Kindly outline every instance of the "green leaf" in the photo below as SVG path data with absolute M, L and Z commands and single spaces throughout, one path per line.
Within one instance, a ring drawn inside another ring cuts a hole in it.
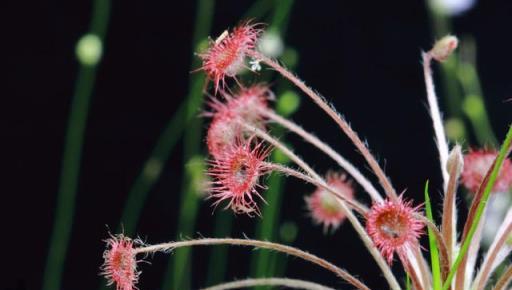
M 439 250 L 437 245 L 437 241 L 434 232 L 428 227 L 429 248 L 430 246 L 431 263 L 433 278 L 433 289 L 438 290 L 442 288 L 441 273 L 439 259 Z M 426 213 L 428 220 L 435 224 L 433 219 L 432 208 L 429 195 L 429 181 L 427 180 L 424 191 L 425 199 Z

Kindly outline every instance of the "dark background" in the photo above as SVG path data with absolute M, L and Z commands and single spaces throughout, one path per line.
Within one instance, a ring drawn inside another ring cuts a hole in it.
M 96 289 L 99 284 L 98 274 L 108 226 L 116 228 L 126 195 L 161 131 L 187 93 L 192 50 L 191 43 L 196 1 L 113 1 L 109 29 L 88 119 L 74 225 L 64 275 L 63 289 Z M 434 202 L 439 201 L 439 173 L 430 119 L 427 112 L 420 60 L 420 49 L 429 49 L 433 41 L 426 5 L 423 1 L 295 1 L 285 42 L 299 52 L 300 58 L 297 73 L 334 103 L 361 136 L 366 138 L 399 191 L 407 189 L 406 195 L 421 202 L 424 182 L 430 178 Z M 65 128 L 78 65 L 74 55 L 75 42 L 88 29 L 91 5 L 89 1 L 20 1 L 7 4 L 8 22 L 3 46 L 9 49 L 3 60 L 8 72 L 2 95 L 6 112 L 2 115 L 4 153 L 3 168 L 4 185 L 1 200 L 3 278 L 0 287 L 35 289 L 40 287 L 51 227 L 61 164 Z M 512 104 L 503 101 L 512 97 L 510 28 L 512 24 L 512 3 L 508 1 L 478 1 L 476 7 L 453 21 L 453 33 L 474 35 L 478 48 L 477 63 L 493 127 L 501 140 L 511 117 Z M 324 236 L 320 227 L 312 225 L 305 212 L 302 196 L 305 187 L 299 182 L 288 180 L 281 220 L 298 222 L 299 232 L 295 245 L 327 259 L 357 275 L 375 289 L 386 288 L 377 268 L 348 224 L 332 235 Z M 151 243 L 174 239 L 182 172 L 181 148 L 179 144 L 165 167 L 164 173 L 149 196 L 137 232 Z M 328 118 L 304 96 L 301 108 L 292 118 L 322 137 L 369 175 L 363 160 Z M 222 0 L 215 4 L 213 37 L 237 23 L 252 1 Z M 341 286 L 331 274 L 303 262 L 291 259 L 286 276 L 309 279 L 333 286 Z M 155 255 L 152 266 L 143 265 L 140 289 L 158 289 L 167 255 Z M 230 260 L 228 280 L 248 276 L 250 251 L 246 249 L 230 250 L 240 258 Z M 334 165 L 325 157 L 292 138 L 298 152 L 322 173 Z M 203 286 L 208 251 L 200 248 L 194 252 L 194 287 Z M 241 215 L 235 219 L 233 237 L 253 236 L 255 220 Z M 211 209 L 208 202 L 203 202 L 197 230 L 204 236 L 211 236 Z M 442 104 L 442 88 L 438 84 Z

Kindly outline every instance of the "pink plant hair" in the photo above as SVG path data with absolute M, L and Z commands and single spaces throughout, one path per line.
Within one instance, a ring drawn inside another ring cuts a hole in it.
M 211 41 L 209 47 L 205 52 L 198 54 L 203 61 L 203 65 L 200 69 L 204 70 L 209 79 L 213 81 L 216 93 L 220 86 L 224 87 L 226 77 L 235 77 L 245 66 L 245 59 L 249 52 L 255 48 L 258 39 L 262 32 L 261 25 L 246 21 L 237 26 L 230 32 L 226 31 L 214 41 Z
M 235 93 L 231 94 L 225 91 L 221 92 L 225 101 L 223 103 L 213 96 L 208 104 L 212 111 L 205 114 L 207 116 L 211 116 L 214 118 L 218 118 L 224 116 L 230 116 L 240 118 L 247 122 L 255 124 L 261 122 L 264 118 L 261 112 L 269 109 L 269 101 L 274 100 L 274 94 L 266 84 L 255 84 L 251 86 L 239 88 Z
M 471 149 L 464 157 L 464 168 L 461 177 L 462 183 L 471 193 L 476 193 L 485 176 L 498 154 L 497 150 L 487 149 L 479 149 L 475 150 Z M 492 190 L 492 192 L 507 192 L 511 190 L 512 186 L 512 164 L 511 160 L 507 158 L 504 162 L 500 173 Z
M 102 275 L 106 277 L 109 285 L 115 284 L 117 290 L 127 290 L 138 289 L 134 286 L 138 281 L 140 273 L 137 270 L 137 265 L 136 254 L 134 250 L 134 243 L 139 243 L 121 234 L 116 236 L 112 236 L 106 240 L 107 248 L 103 254 L 104 262 L 102 269 Z
M 345 213 L 336 197 L 330 192 L 318 186 L 317 189 L 309 196 L 305 198 L 307 207 L 312 218 L 315 223 L 323 225 L 324 232 L 327 232 L 330 227 L 333 231 L 337 229 L 346 218 Z M 327 185 L 335 189 L 342 194 L 348 199 L 350 200 L 354 199 L 354 190 L 352 182 L 348 180 L 346 175 L 342 173 L 328 172 L 326 178 Z
M 265 188 L 259 184 L 259 178 L 270 170 L 264 161 L 270 152 L 270 147 L 264 147 L 262 143 L 255 143 L 255 138 L 251 137 L 245 140 L 239 138 L 231 147 L 226 149 L 225 153 L 211 162 L 211 166 L 207 174 L 214 179 L 211 185 L 209 198 L 217 200 L 212 204 L 216 206 L 225 200 L 229 201 L 225 208 L 231 208 L 235 213 L 253 215 L 251 214 L 261 215 L 255 197 L 265 201 L 258 191 Z
M 366 229 L 376 245 L 380 250 L 382 254 L 387 260 L 390 265 L 393 260 L 394 253 L 396 253 L 404 260 L 406 260 L 406 251 L 415 245 L 423 232 L 424 223 L 415 216 L 419 214 L 418 210 L 420 206 L 412 207 L 412 201 L 403 201 L 403 197 L 401 194 L 398 199 L 394 200 L 387 199 L 381 203 L 374 203 L 367 215 Z
M 260 84 L 245 88 L 241 88 L 237 93 L 232 96 L 226 92 L 221 92 L 226 102 L 222 102 L 213 97 L 210 99 L 209 106 L 212 110 L 203 114 L 203 115 L 212 117 L 212 121 L 208 130 L 206 141 L 209 152 L 214 158 L 218 158 L 223 155 L 226 148 L 233 144 L 237 138 L 244 138 L 245 133 L 237 123 L 241 120 L 259 128 L 265 128 L 264 117 L 261 112 L 268 109 L 268 101 L 273 99 L 273 94 L 266 85 Z

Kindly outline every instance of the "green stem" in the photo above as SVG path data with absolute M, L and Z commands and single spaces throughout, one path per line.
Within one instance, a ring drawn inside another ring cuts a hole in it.
M 228 246 L 219 246 L 211 249 L 211 253 L 209 257 L 209 264 L 208 269 L 207 280 L 206 285 L 213 285 L 218 284 L 224 281 L 227 266 L 227 262 Z M 228 237 L 231 233 L 233 221 L 233 213 L 226 211 L 220 211 L 216 213 L 214 235 L 216 237 Z
M 173 149 L 190 120 L 185 117 L 185 105 L 183 103 L 174 114 L 159 138 L 150 156 L 146 161 L 141 171 L 137 177 L 128 195 L 123 212 L 118 232 L 122 231 L 128 236 L 133 236 L 142 210 L 149 192 L 160 176 L 164 165 L 167 161 Z
M 490 143 L 494 146 L 499 144 L 491 125 L 489 116 L 486 108 L 478 74 L 475 67 L 476 47 L 474 40 L 470 38 L 466 38 L 463 43 L 464 51 L 461 55 L 462 61 L 456 73 L 461 84 L 465 95 L 465 99 L 462 108 L 464 112 L 470 121 L 474 129 L 475 134 L 480 145 L 484 146 Z
M 97 64 L 88 64 L 82 63 L 79 68 L 76 82 L 67 126 L 62 164 L 61 175 L 57 197 L 57 203 L 55 212 L 54 223 L 49 245 L 49 249 L 43 279 L 42 290 L 53 290 L 60 289 L 66 254 L 71 234 L 74 214 L 84 136 L 91 97 L 96 78 Z M 110 0 L 95 0 L 90 24 L 89 33 L 97 36 L 103 44 L 106 34 L 110 12 Z
M 453 278 L 460 264 L 464 258 L 468 250 L 474 234 L 477 228 L 493 187 L 498 176 L 503 163 L 508 154 L 510 153 L 512 141 L 512 125 L 508 131 L 504 141 L 491 172 L 488 181 L 485 186 L 482 198 L 477 207 L 475 217 L 461 248 L 446 280 L 443 285 L 443 290 L 447 290 L 450 286 Z

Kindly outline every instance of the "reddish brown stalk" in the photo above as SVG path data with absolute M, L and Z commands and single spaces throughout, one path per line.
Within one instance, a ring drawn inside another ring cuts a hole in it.
M 509 265 L 505 271 L 501 276 L 497 282 L 494 288 L 494 290 L 506 290 L 506 288 L 511 281 L 512 279 L 512 265 Z
M 408 257 L 402 257 L 402 255 L 399 255 L 399 257 L 403 265 L 405 270 L 411 279 L 413 285 L 413 289 L 418 290 L 424 290 L 424 289 L 417 275 L 412 266 L 407 258 Z
M 435 224 L 433 223 L 425 217 L 421 215 L 417 215 L 421 220 L 423 222 L 429 227 L 435 235 L 439 252 L 441 271 L 442 280 L 444 281 L 448 275 L 450 268 L 449 258 L 446 243 L 441 233 Z
M 379 180 L 387 195 L 394 200 L 398 199 L 396 192 L 388 178 L 378 163 L 365 144 L 342 117 L 317 93 L 310 88 L 303 82 L 293 74 L 283 67 L 277 62 L 255 51 L 251 51 L 251 56 L 259 60 L 268 65 L 294 84 L 313 100 L 327 115 L 333 119 L 341 129 L 353 143 L 366 160 L 372 170 Z
M 442 224 L 441 231 L 446 245 L 448 257 L 449 258 L 448 263 L 452 260 L 456 239 L 456 218 L 455 197 L 459 179 L 462 168 L 462 158 L 461 147 L 458 145 L 452 149 L 447 163 L 449 175 L 449 178 L 446 192 L 444 197 L 443 204 Z M 447 277 L 443 277 L 444 280 Z
M 480 277 L 478 281 L 477 290 L 484 289 L 487 281 L 491 273 L 493 263 L 497 256 L 500 250 L 507 241 L 512 231 L 512 223 L 510 223 L 500 237 L 495 246 L 489 254 L 488 259 L 486 256 L 486 262 L 482 268 Z

